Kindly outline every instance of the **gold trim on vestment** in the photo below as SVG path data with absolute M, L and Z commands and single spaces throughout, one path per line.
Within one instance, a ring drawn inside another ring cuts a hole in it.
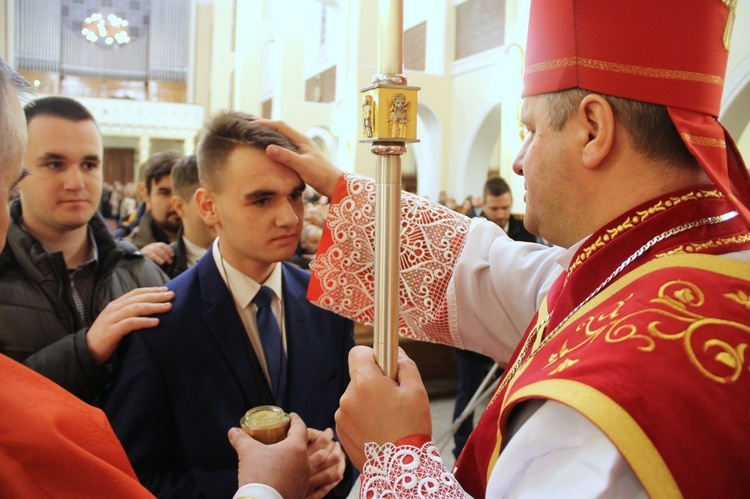
M 723 86 L 724 82 L 724 78 L 717 75 L 687 71 L 672 70 L 631 65 L 585 58 L 577 56 L 547 61 L 527 66 L 525 69 L 525 74 L 529 74 L 579 65 L 578 66 L 612 72 L 640 76 L 696 82 L 712 84 Z
M 624 287 L 652 272 L 670 267 L 685 267 L 706 270 L 722 276 L 737 278 L 737 276 L 750 276 L 750 263 L 729 257 L 701 254 L 676 254 L 668 257 L 654 259 L 624 275 L 602 291 L 567 320 L 568 324 L 578 320 L 596 306 Z
M 666 199 L 661 199 L 651 206 L 643 210 L 638 211 L 635 215 L 627 217 L 623 222 L 616 226 L 613 226 L 605 230 L 605 232 L 589 245 L 581 250 L 575 260 L 570 266 L 568 270 L 570 275 L 587 259 L 597 251 L 616 238 L 632 229 L 653 215 L 659 213 L 663 212 L 670 208 L 688 201 L 711 198 L 714 199 L 720 199 L 726 197 L 717 189 L 703 189 L 689 192 L 680 196 L 673 196 Z
M 750 233 L 745 233 L 747 234 L 735 235 L 723 238 L 719 238 L 700 243 L 692 243 L 684 245 L 681 245 L 664 253 L 656 254 L 656 258 L 678 254 L 685 254 L 700 253 L 708 249 L 718 248 L 723 246 L 750 242 Z
M 534 326 L 533 334 L 537 335 L 534 341 L 532 352 L 536 349 L 543 338 L 545 328 L 540 326 L 548 315 L 548 309 L 547 296 L 545 296 L 541 304 L 537 314 L 537 320 Z M 499 457 L 503 442 L 499 421 L 498 421 L 495 447 L 487 469 L 487 481 L 489 481 L 489 477 L 494 466 Z M 517 373 L 506 373 L 512 377 L 508 382 L 508 387 L 505 392 L 506 398 L 513 383 L 518 377 L 528 363 L 524 362 L 520 367 Z M 487 407 L 493 404 L 497 396 L 503 390 L 497 389 L 487 405 Z M 506 404 L 505 401 L 502 402 L 503 408 Z
M 680 498 L 682 495 L 675 479 L 657 449 L 642 429 L 630 415 L 613 400 L 591 387 L 575 381 L 558 379 L 538 382 L 519 389 L 507 403 L 526 397 L 541 398 L 557 401 L 571 407 L 585 416 L 610 438 L 627 462 L 649 496 L 661 498 Z

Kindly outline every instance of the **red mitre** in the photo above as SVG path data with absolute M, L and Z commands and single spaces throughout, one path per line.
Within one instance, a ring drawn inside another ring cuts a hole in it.
M 731 136 L 716 119 L 719 113 L 729 48 L 737 0 L 532 0 L 525 63 L 523 97 L 579 87 L 597 93 L 666 106 L 673 121 L 685 144 L 714 182 L 738 209 L 746 224 L 750 227 L 750 176 Z

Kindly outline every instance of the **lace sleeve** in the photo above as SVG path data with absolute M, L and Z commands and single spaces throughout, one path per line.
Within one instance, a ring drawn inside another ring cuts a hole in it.
M 455 297 L 450 284 L 454 265 L 463 248 L 470 224 L 470 219 L 438 204 L 408 193 L 401 193 L 401 242 L 400 259 L 401 271 L 399 295 L 400 305 L 399 333 L 420 340 L 462 346 L 455 319 Z M 330 242 L 329 247 L 319 249 L 313 267 L 318 293 L 309 298 L 321 307 L 363 323 L 372 323 L 374 316 L 374 225 L 375 182 L 367 178 L 347 173 L 344 177 L 345 189 L 337 203 L 338 193 L 329 209 L 324 239 Z
M 454 476 L 445 469 L 438 450 L 433 442 L 428 442 L 420 447 L 405 445 L 397 446 L 389 442 L 381 447 L 374 443 L 365 444 L 365 452 L 367 459 L 363 467 L 360 498 L 429 499 L 471 499 L 461 487 Z

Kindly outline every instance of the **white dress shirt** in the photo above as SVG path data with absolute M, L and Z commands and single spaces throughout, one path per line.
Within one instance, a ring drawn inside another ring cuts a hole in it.
M 185 246 L 186 254 L 186 258 L 187 268 L 191 267 L 198 262 L 203 255 L 207 252 L 207 249 L 193 243 L 188 238 L 183 235 L 182 239 Z
M 256 355 L 259 360 L 270 386 L 270 380 L 263 348 L 259 335 L 256 320 L 257 308 L 252 301 L 262 285 L 271 288 L 274 293 L 271 308 L 278 323 L 282 336 L 282 344 L 286 353 L 286 336 L 284 324 L 282 281 L 282 266 L 277 262 L 272 272 L 264 283 L 259 283 L 230 265 L 222 256 L 220 250 L 220 242 L 218 237 L 212 247 L 212 253 L 215 263 L 235 302 L 236 308 L 244 326 Z

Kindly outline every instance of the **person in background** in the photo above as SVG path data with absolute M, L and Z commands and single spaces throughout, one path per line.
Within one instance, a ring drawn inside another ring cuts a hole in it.
M 462 214 L 466 216 L 470 216 L 468 214 L 472 208 L 471 201 L 471 196 L 467 196 L 462 202 L 460 206 L 458 211 Z
M 120 181 L 115 180 L 112 185 L 112 190 L 109 203 L 110 203 L 110 219 L 114 220 L 115 222 L 119 222 L 119 211 L 120 203 L 122 199 L 122 193 L 123 187 Z
M 294 255 L 290 258 L 290 262 L 303 269 L 309 269 L 311 263 L 314 259 L 322 234 L 322 227 L 311 223 L 304 226 L 302 230 L 298 247 Z
M 172 293 L 161 287 L 167 280 L 166 276 L 130 243 L 114 240 L 98 210 L 102 186 L 102 145 L 100 132 L 92 115 L 82 104 L 68 97 L 46 97 L 29 102 L 24 108 L 28 130 L 28 144 L 23 161 L 28 174 L 19 185 L 20 198 L 10 207 L 11 222 L 6 245 L 0 256 L 0 320 L 0 352 L 39 372 L 86 401 L 91 403 L 109 379 L 110 367 L 109 361 L 122 338 L 134 330 L 153 327 L 159 320 L 149 316 L 169 309 Z
M 171 176 L 173 196 L 172 200 L 173 208 L 182 221 L 177 240 L 170 244 L 173 255 L 165 259 L 157 255 L 155 261 L 170 278 L 174 278 L 195 264 L 206 253 L 216 236 L 216 229 L 204 223 L 193 195 L 200 186 L 196 155 L 187 155 L 173 168 Z
M 111 209 L 111 202 L 113 187 L 108 183 L 104 182 L 103 185 L 101 198 L 100 205 L 100 212 L 102 216 L 105 220 L 110 219 L 112 214 Z
M 482 208 L 482 196 L 476 195 L 467 196 L 467 200 L 469 201 L 468 207 L 465 202 L 466 210 L 465 215 L 471 218 L 479 217 L 484 216 Z
M 448 198 L 447 193 L 444 189 L 439 192 L 438 199 L 438 204 L 440 204 L 444 206 L 446 206 L 447 200 Z
M 512 239 L 516 241 L 536 242 L 536 237 L 525 229 L 522 221 L 516 218 L 511 212 L 513 201 L 512 194 L 507 183 L 501 176 L 491 175 L 486 180 L 483 189 L 482 215 L 488 220 L 499 226 Z M 460 417 L 474 394 L 495 363 L 493 359 L 480 353 L 462 349 L 457 349 L 457 384 L 453 418 L 454 422 Z M 474 426 L 473 413 L 459 425 L 454 435 L 454 456 L 457 458 L 462 450 Z
M 122 189 L 122 197 L 118 205 L 118 220 L 123 221 L 126 225 L 135 222 L 135 216 L 138 210 L 138 203 L 136 199 L 136 192 L 135 185 L 131 182 L 127 182 Z
M 181 224 L 181 220 L 171 204 L 173 196 L 171 174 L 173 168 L 184 156 L 181 152 L 170 150 L 154 154 L 141 167 L 140 176 L 142 180 L 141 192 L 145 200 L 145 211 L 135 227 L 127 238 L 151 259 L 158 263 L 158 259 L 173 255 L 168 245 L 177 240 L 177 233 Z
M 451 197 L 446 200 L 446 205 L 445 203 L 446 208 L 447 208 L 454 211 L 458 211 L 458 206 L 456 202 L 455 198 Z
M 537 242 L 537 237 L 530 233 L 524 226 L 523 221 L 512 214 L 513 197 L 509 185 L 501 176 L 493 175 L 486 180 L 483 190 L 483 200 L 482 205 L 483 217 L 501 227 L 506 234 L 512 239 L 516 241 Z

